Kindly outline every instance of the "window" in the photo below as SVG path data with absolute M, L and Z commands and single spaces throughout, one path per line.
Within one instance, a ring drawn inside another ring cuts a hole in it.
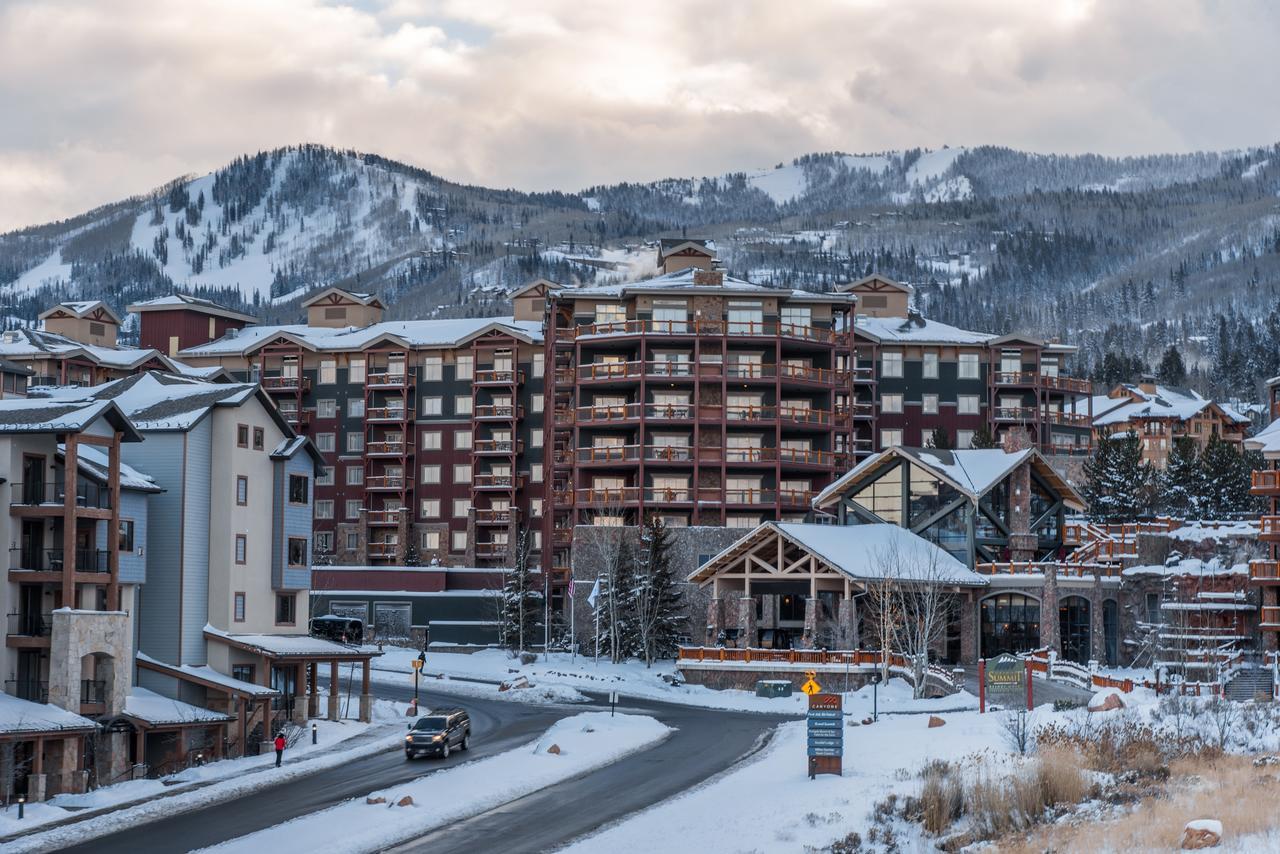
M 357 383 L 364 384 L 366 377 L 366 362 L 364 358 L 359 358 L 351 357 L 348 363 L 348 381 L 353 384 Z
M 454 411 L 456 415 L 470 415 L 472 411 L 472 399 L 470 395 L 459 395 L 455 397 Z
M 451 549 L 454 551 L 465 551 L 467 546 L 468 539 L 466 531 L 453 531 L 451 534 Z
M 881 358 L 882 362 L 881 377 L 899 378 L 903 377 L 903 354 L 900 352 L 883 352 Z
M 442 357 L 438 355 L 429 355 L 423 358 L 422 375 L 422 380 L 427 381 L 438 381 L 442 380 Z
M 626 319 L 625 307 L 620 304 L 616 304 L 600 303 L 595 306 L 594 323 L 599 324 L 624 323 Z
M 246 609 L 246 595 L 242 592 L 236 592 L 234 595 L 233 618 L 235 622 L 244 622 Z M 248 666 L 250 673 L 252 673 L 252 666 Z
M 543 465 L 540 463 L 531 464 L 531 481 L 535 483 L 540 483 L 543 479 Z
M 118 527 L 118 551 L 128 553 L 134 552 L 134 543 L 135 525 L 134 520 L 120 519 Z
M 320 361 L 319 372 L 319 377 L 318 382 L 321 384 L 332 384 L 336 383 L 336 361 L 332 359 L 324 359 Z
M 897 446 L 901 446 L 903 442 L 903 437 L 902 430 L 898 429 L 882 429 L 880 432 L 880 443 L 882 449 Z
M 533 517 L 541 517 L 543 508 L 543 499 L 539 498 L 531 498 L 529 503 L 530 509 L 530 515 Z
M 726 527 L 737 529 L 752 529 L 756 527 L 760 524 L 760 517 L 755 515 L 739 515 L 731 514 L 726 517 Z
M 346 536 L 346 550 L 351 551 L 357 551 L 359 547 L 359 535 L 356 533 L 348 533 Z
M 103 323 L 91 322 L 89 325 L 90 335 L 100 337 L 105 335 L 105 327 Z
M 441 510 L 441 503 L 439 499 L 420 499 L 420 518 L 439 518 Z
M 425 416 L 438 416 L 442 414 L 442 398 L 438 396 L 433 397 L 426 397 L 422 398 L 421 414 Z
M 763 320 L 763 306 L 761 302 L 753 301 L 732 301 L 727 304 L 727 329 L 730 334 L 758 334 L 762 330 Z
M 332 532 L 315 532 L 314 537 L 315 548 L 318 553 L 323 554 L 328 554 L 332 552 L 333 548 L 333 536 Z
M 287 558 L 289 566 L 305 566 L 307 563 L 307 542 L 306 538 L 289 537 L 287 544 Z
M 348 519 L 358 519 L 362 508 L 362 500 L 347 500 L 345 503 L 345 517 Z
M 346 469 L 346 484 L 351 486 L 364 484 L 364 470 L 362 466 L 348 466 Z
M 980 366 L 978 354 L 966 353 L 959 354 L 958 371 L 958 379 L 980 379 Z
M 976 395 L 959 395 L 957 398 L 958 414 L 967 415 L 975 415 L 979 413 L 979 397 Z
M 363 432 L 350 432 L 346 434 L 346 451 L 349 453 L 359 453 L 363 452 L 365 443 Z
M 972 447 L 973 439 L 976 431 L 970 430 L 958 430 L 956 436 L 956 447 L 959 449 L 968 449 Z
M 938 402 L 939 398 L 937 394 L 924 394 L 922 397 L 922 414 L 937 414 L 938 410 Z
M 457 355 L 455 361 L 455 378 L 458 380 L 469 380 L 473 378 L 474 368 L 474 355 L 466 354 L 468 355 Z
M 248 478 L 245 476 L 237 476 L 236 481 L 236 504 L 240 506 L 247 506 L 248 498 Z
M 812 325 L 812 311 L 810 307 L 788 306 L 783 306 L 780 311 L 783 333 L 805 334 Z
M 893 393 L 891 394 L 881 394 L 881 411 L 885 413 L 903 413 L 903 395 L 899 393 Z
M 322 473 L 317 477 L 316 481 L 317 485 L 328 486 L 333 486 L 335 482 L 334 473 L 334 467 L 330 466 L 322 467 Z
M 247 561 L 247 539 L 246 535 L 240 534 L 235 535 L 234 550 L 234 555 L 235 563 L 244 565 Z
M 540 355 L 535 355 L 532 362 L 531 369 L 531 376 L 534 378 L 540 378 L 544 376 L 544 363 Z
M 544 396 L 541 394 L 535 394 L 531 396 L 531 411 L 535 413 L 539 413 L 544 411 Z
M 248 448 L 249 444 L 249 429 L 248 425 L 242 424 L 237 424 L 237 446 L 243 448 Z
M 265 432 L 263 427 L 253 427 L 253 450 L 264 450 L 265 440 Z
M 309 478 L 304 475 L 291 474 L 289 477 L 289 503 L 296 504 L 305 504 L 309 502 Z
M 319 519 L 332 519 L 334 512 L 334 501 L 330 499 L 324 500 L 317 500 L 314 505 L 314 518 Z
M 529 444 L 531 448 L 543 448 L 544 435 L 542 431 L 534 429 L 529 433 Z
M 470 499 L 454 499 L 452 505 L 452 515 L 456 518 L 467 518 L 471 505 Z
M 937 379 L 939 376 L 939 358 L 937 353 L 929 352 L 923 353 L 922 372 L 922 377 L 926 379 Z
M 471 480 L 472 469 L 470 464 L 455 464 L 453 468 L 453 482 L 456 484 L 469 484 Z
M 472 431 L 468 430 L 459 430 L 454 433 L 454 448 L 457 450 L 465 450 L 472 448 Z
M 335 449 L 335 434 L 331 433 L 321 433 L 315 435 L 316 449 L 323 453 L 332 453 Z
M 292 595 L 276 595 L 276 624 L 291 625 L 295 623 L 296 615 L 296 598 Z M 305 539 L 303 542 L 305 547 Z
M 441 466 L 437 464 L 435 465 L 425 465 L 421 466 L 421 482 L 425 484 L 437 484 L 441 482 Z
M 441 535 L 439 531 L 422 531 L 420 539 L 420 548 L 425 551 L 432 551 L 440 549 L 441 545 Z
M 365 400 L 358 398 L 348 400 L 347 407 L 347 412 L 350 417 L 355 418 L 363 418 L 365 413 Z
M 421 434 L 421 446 L 423 450 L 440 450 L 442 446 L 442 435 L 441 431 L 428 431 Z
M 321 399 L 317 401 L 317 418 L 331 419 L 336 417 L 336 400 L 332 399 Z

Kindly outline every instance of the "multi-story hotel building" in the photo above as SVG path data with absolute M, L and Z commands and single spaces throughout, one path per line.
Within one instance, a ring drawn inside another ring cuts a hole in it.
M 1157 469 L 1165 468 L 1176 441 L 1183 438 L 1190 438 L 1202 451 L 1213 435 L 1240 448 L 1251 420 L 1230 406 L 1207 399 L 1188 388 L 1157 384 L 1153 379 L 1145 378 L 1136 384 L 1118 384 L 1106 394 L 1093 397 L 1089 403 L 1095 435 L 1132 433 L 1141 439 L 1144 460 Z

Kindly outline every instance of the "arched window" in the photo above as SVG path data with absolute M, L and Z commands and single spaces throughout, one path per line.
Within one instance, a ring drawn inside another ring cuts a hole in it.
M 989 658 L 1005 653 L 1024 652 L 1038 647 L 1040 635 L 1040 604 L 1038 600 L 1021 594 L 1006 593 L 989 597 L 982 601 L 980 617 L 981 629 L 981 656 Z

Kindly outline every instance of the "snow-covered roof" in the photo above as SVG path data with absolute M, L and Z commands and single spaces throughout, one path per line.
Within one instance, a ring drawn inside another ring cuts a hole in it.
M 353 647 L 314 637 L 304 634 L 282 635 L 254 634 L 232 634 L 217 629 L 207 624 L 204 628 L 204 636 L 223 640 L 237 646 L 274 656 L 323 656 L 348 657 L 380 654 L 376 647 L 368 646 Z
M 997 337 L 991 334 L 966 330 L 916 315 L 907 318 L 893 317 L 873 317 L 860 315 L 855 318 L 855 331 L 880 342 L 893 343 L 920 343 L 966 345 L 984 345 Z
M 1010 453 L 997 449 L 944 450 L 931 448 L 893 447 L 872 455 L 822 490 L 814 499 L 813 507 L 821 507 L 830 504 L 867 473 L 903 457 L 931 472 L 974 500 L 978 499 L 998 484 L 1016 467 L 1030 459 L 1041 475 L 1050 480 L 1068 502 L 1083 506 L 1083 501 L 1068 484 L 1059 477 L 1034 448 Z
M 174 374 L 153 371 L 121 378 L 89 389 L 54 388 L 41 391 L 52 399 L 87 396 L 97 400 L 116 403 L 141 431 L 189 430 L 213 408 L 219 406 L 240 406 L 255 396 L 263 394 L 255 383 L 214 383 Z M 269 402 L 264 403 L 268 414 L 275 416 L 277 411 Z M 288 436 L 293 432 L 285 426 L 284 431 Z
M 109 456 L 104 448 L 80 442 L 77 446 L 77 465 L 80 472 L 98 483 L 107 484 L 109 477 Z M 158 493 L 164 491 L 151 476 L 144 474 L 121 460 L 119 464 L 120 468 L 120 484 L 123 489 Z M 58 444 L 58 454 L 61 458 L 65 453 L 65 444 Z
M 302 302 L 301 307 L 307 308 L 334 294 L 360 304 L 368 306 L 382 307 L 382 304 L 373 293 L 355 292 L 336 287 L 328 287 Z
M 9 734 L 88 730 L 96 729 L 97 725 L 94 721 L 51 704 L 28 701 L 6 693 L 0 693 L 0 734 Z
M 1244 440 L 1245 448 L 1262 452 L 1264 456 L 1270 459 L 1280 458 L 1280 419 L 1275 419 L 1268 426 L 1255 435 Z
M 173 665 L 153 658 L 143 653 L 138 653 L 136 657 L 139 662 L 157 671 L 169 673 L 180 679 L 186 677 L 222 686 L 239 694 L 250 697 L 270 697 L 280 695 L 279 691 L 270 687 L 240 680 L 220 672 L 207 665 Z
M 315 327 L 302 324 L 251 326 L 213 341 L 182 350 L 179 355 L 186 357 L 241 355 L 247 354 L 272 341 L 283 338 L 316 352 L 345 352 L 362 350 L 384 339 L 390 338 L 408 347 L 455 347 L 490 331 L 506 332 L 533 344 L 543 340 L 542 323 L 538 321 L 518 321 L 509 316 L 499 317 L 379 322 L 365 327 Z
M 1154 391 L 1146 390 L 1138 385 L 1124 384 L 1112 390 L 1110 395 L 1093 398 L 1093 427 L 1108 427 L 1135 421 L 1157 419 L 1186 421 L 1210 407 L 1217 407 L 1228 421 L 1241 424 L 1248 424 L 1250 419 L 1229 406 L 1205 398 L 1192 389 L 1165 385 L 1154 385 Z
M 252 323 L 257 321 L 256 317 L 220 305 L 210 300 L 185 294 L 176 293 L 171 295 L 130 304 L 126 308 L 127 312 L 140 313 L 151 311 L 162 311 L 178 309 L 187 309 L 209 315 Z
M 720 283 L 715 285 L 698 284 L 694 277 L 707 275 L 705 271 L 690 267 L 685 269 L 635 282 L 581 287 L 560 286 L 557 293 L 569 297 L 614 297 L 619 298 L 635 294 L 653 293 L 688 292 L 699 294 L 714 293 L 738 294 L 747 293 L 779 296 L 788 300 L 850 304 L 855 301 L 854 295 L 841 293 L 817 293 L 794 289 L 773 287 L 755 284 L 721 273 Z
M 233 720 L 232 716 L 170 698 L 143 688 L 134 686 L 125 700 L 123 714 L 148 726 L 159 726 L 177 724 L 218 723 Z
M 64 301 L 42 312 L 37 317 L 42 320 L 57 313 L 69 313 L 78 318 L 82 318 L 95 310 L 99 310 L 107 315 L 118 325 L 120 321 L 119 316 L 100 300 L 93 300 L 89 301 Z
M 0 338 L 0 357 L 19 361 L 55 358 L 79 358 L 94 364 L 122 370 L 131 370 L 153 359 L 173 370 L 179 370 L 180 366 L 159 351 L 151 348 L 137 348 L 122 346 L 111 347 L 85 344 L 63 335 L 41 330 L 17 329 L 5 331 Z
M 1151 576 L 1170 577 L 1182 575 L 1205 576 L 1248 575 L 1248 564 L 1239 563 L 1228 566 L 1216 557 L 1208 561 L 1190 558 L 1180 560 L 1168 565 L 1144 565 L 1128 567 L 1122 570 L 1123 576 Z
M 125 441 L 141 441 L 134 426 L 117 405 L 109 400 L 98 400 L 88 397 L 88 389 L 71 389 L 75 394 L 62 399 L 34 398 L 0 400 L 0 433 L 33 433 L 80 432 L 99 418 L 105 417 L 112 426 L 125 432 Z
M 988 581 L 941 547 L 900 526 L 891 524 L 829 525 L 805 523 L 766 522 L 710 560 L 689 576 L 691 581 L 706 581 L 727 562 L 732 560 L 740 547 L 776 532 L 797 546 L 813 554 L 833 569 L 856 580 L 871 581 L 887 579 L 908 582 L 923 581 L 979 587 L 987 585 Z

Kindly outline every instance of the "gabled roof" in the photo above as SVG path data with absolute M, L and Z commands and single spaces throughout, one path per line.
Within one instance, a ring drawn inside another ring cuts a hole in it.
M 6 693 L 0 693 L 0 734 L 11 735 L 26 733 L 43 733 L 93 731 L 97 729 L 97 722 L 51 704 L 28 701 Z
M 1232 408 L 1205 398 L 1190 388 L 1156 384 L 1152 392 L 1134 384 L 1119 384 L 1110 391 L 1099 410 L 1099 398 L 1094 398 L 1095 405 L 1093 426 L 1099 428 L 1115 426 L 1132 421 L 1153 420 L 1172 420 L 1185 421 L 1207 410 L 1216 411 L 1226 421 L 1239 424 L 1249 424 L 1251 419 Z
M 667 238 L 659 238 L 659 257 L 664 258 L 673 254 L 686 252 L 714 258 L 716 253 L 709 245 L 709 241 L 705 239 Z
M 325 466 L 325 460 L 310 438 L 304 435 L 298 435 L 284 439 L 270 454 L 271 459 L 284 460 L 289 459 L 304 451 L 311 457 L 313 464 L 318 472 Z
M 833 570 L 858 582 L 889 580 L 908 582 L 930 581 L 943 584 L 979 587 L 987 585 L 987 580 L 939 546 L 901 526 L 889 524 L 827 525 L 822 524 L 766 522 L 706 562 L 688 577 L 691 582 L 705 582 L 751 547 L 765 538 L 778 534 L 794 545 L 812 554 Z
M 343 302 L 352 302 L 360 305 L 381 308 L 385 307 L 375 295 L 370 293 L 358 293 L 335 287 L 329 287 L 302 302 L 301 305 L 304 309 L 323 302 L 337 305 Z
M 974 332 L 929 319 L 914 313 L 906 318 L 896 317 L 874 317 L 863 315 L 855 316 L 854 334 L 882 343 L 920 343 L 962 345 L 986 345 L 996 337 L 989 333 Z
M 167 369 L 181 372 L 187 368 L 154 348 L 112 347 L 86 344 L 56 333 L 31 329 L 5 330 L 0 337 L 0 358 L 15 360 L 27 359 L 36 360 L 53 358 L 60 359 L 79 358 L 92 364 L 120 370 L 133 370 L 153 360 Z
M 513 299 L 540 288 L 546 291 L 554 290 L 560 286 L 556 283 L 544 278 L 538 278 L 512 291 L 508 296 Z
M 70 389 L 79 395 L 70 394 L 60 399 L 33 397 L 18 399 L 0 400 L 0 433 L 76 433 L 84 430 L 100 418 L 105 419 L 114 429 L 123 432 L 122 440 L 128 442 L 142 441 L 142 437 L 128 417 L 113 401 L 96 399 L 88 395 L 89 389 Z
M 80 473 L 96 483 L 103 485 L 108 485 L 110 469 L 108 453 L 101 447 L 81 442 L 77 447 L 77 468 Z M 122 489 L 153 493 L 160 493 L 166 491 L 157 484 L 151 476 L 143 473 L 120 460 L 120 485 Z M 65 457 L 65 444 L 59 444 L 56 453 L 59 460 Z
M 1053 468 L 1036 449 L 1030 448 L 1011 453 L 998 449 L 945 450 L 930 448 L 893 447 L 870 456 L 821 491 L 812 503 L 816 509 L 836 502 L 853 484 L 903 458 L 927 470 L 975 502 L 1001 482 L 1016 468 L 1024 462 L 1030 462 L 1036 472 L 1058 492 L 1069 506 L 1084 508 L 1086 501 Z
M 37 318 L 41 320 L 58 315 L 68 315 L 79 318 L 103 319 L 103 315 L 119 326 L 122 319 L 101 300 L 93 300 L 91 301 L 73 301 L 61 302 L 39 314 Z
M 877 273 L 873 273 L 855 281 L 838 285 L 835 289 L 841 292 L 849 292 L 859 289 L 867 288 L 878 291 L 889 290 L 910 294 L 914 291 L 910 285 L 901 283 Z
M 258 322 L 256 317 L 220 305 L 210 300 L 183 294 L 171 295 L 128 305 L 126 311 L 134 313 L 153 311 L 189 310 L 208 315 L 251 323 Z

